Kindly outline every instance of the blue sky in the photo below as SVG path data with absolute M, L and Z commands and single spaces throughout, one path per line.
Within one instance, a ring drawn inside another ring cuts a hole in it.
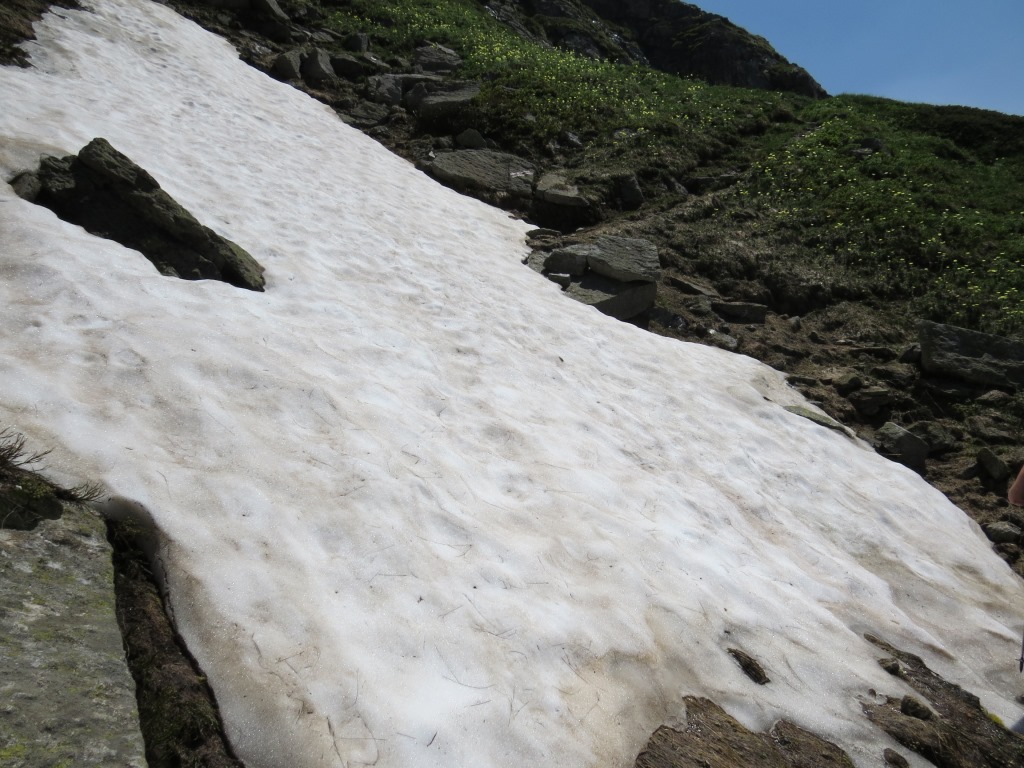
M 726 17 L 755 34 L 765 37 L 782 55 L 807 69 L 831 94 L 862 93 L 916 102 L 969 105 L 1024 116 L 1024 0 L 767 0 L 695 0 L 700 8 Z

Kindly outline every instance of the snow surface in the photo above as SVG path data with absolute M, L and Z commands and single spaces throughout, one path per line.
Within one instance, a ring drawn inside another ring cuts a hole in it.
M 176 621 L 218 695 L 230 737 L 248 766 L 626 766 L 659 724 L 683 721 L 683 695 L 708 695 L 750 727 L 764 728 L 781 716 L 838 741 L 862 766 L 878 764 L 887 739 L 860 714 L 869 689 L 900 696 L 908 691 L 875 663 L 880 653 L 860 637 L 867 630 L 918 654 L 1009 722 L 1020 718 L 1015 662 L 1023 588 L 963 514 L 912 472 L 781 407 L 801 401 L 773 370 L 745 357 L 649 335 L 559 296 L 558 288 L 523 266 L 525 224 L 435 184 L 308 98 L 240 63 L 230 46 L 159 5 L 136 0 L 97 0 L 88 11 L 62 11 L 40 23 L 30 69 L 0 68 L 0 165 L 7 181 L 45 152 L 70 153 L 100 135 L 141 164 L 205 223 L 238 242 L 267 267 L 267 293 L 162 277 L 139 254 L 70 226 L 0 184 L 0 421 L 26 432 L 34 447 L 55 446 L 51 467 L 68 480 L 96 479 L 146 509 L 162 532 L 160 551 Z M 725 651 L 741 647 L 763 661 L 773 682 L 755 687 Z

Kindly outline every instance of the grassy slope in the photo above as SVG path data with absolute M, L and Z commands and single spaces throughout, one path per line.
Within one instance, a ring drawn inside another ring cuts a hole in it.
M 450 46 L 467 60 L 463 75 L 483 79 L 485 86 L 475 119 L 476 126 L 507 148 L 536 157 L 553 156 L 577 173 L 577 179 L 599 195 L 617 173 L 635 172 L 652 206 L 669 209 L 683 201 L 675 185 L 729 171 L 740 176 L 700 218 L 704 238 L 724 238 L 734 231 L 737 217 L 751 222 L 744 235 L 763 243 L 761 260 L 750 271 L 769 270 L 781 259 L 788 269 L 824 274 L 838 297 L 908 302 L 911 313 L 996 333 L 1024 336 L 1024 119 L 975 109 L 931 107 L 849 95 L 815 102 L 795 95 L 709 85 L 644 68 L 591 60 L 523 40 L 494 20 L 474 0 L 402 0 L 385 4 L 352 0 L 334 11 L 330 24 L 342 32 L 369 31 L 379 53 L 402 56 L 426 39 Z M 566 142 L 567 130 L 583 139 L 581 149 Z

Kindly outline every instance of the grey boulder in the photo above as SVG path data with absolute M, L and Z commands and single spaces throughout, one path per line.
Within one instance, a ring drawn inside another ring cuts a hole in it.
M 976 383 L 1015 388 L 1024 385 L 1024 342 L 1000 336 L 973 331 L 950 325 L 921 321 L 919 328 L 922 369 L 928 373 L 949 376 Z

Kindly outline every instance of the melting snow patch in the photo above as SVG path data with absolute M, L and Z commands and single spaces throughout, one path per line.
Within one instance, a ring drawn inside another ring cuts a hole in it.
M 749 727 L 762 728 L 781 716 L 839 742 L 863 766 L 876 760 L 885 739 L 862 716 L 858 696 L 899 685 L 877 665 L 866 630 L 923 656 L 1007 721 L 1015 721 L 1017 614 L 1024 590 L 963 514 L 917 476 L 842 435 L 783 410 L 801 402 L 774 371 L 741 356 L 655 337 L 562 298 L 557 287 L 522 266 L 526 225 L 437 185 L 297 91 L 244 66 L 227 44 L 158 5 L 137 0 L 101 0 L 38 24 L 30 70 L 0 70 L 0 159 L 9 178 L 43 146 L 65 154 L 102 135 L 148 170 L 171 195 L 266 266 L 267 293 L 254 294 L 209 281 L 187 283 L 157 275 L 139 253 L 97 238 L 0 188 L 1 418 L 55 451 L 51 463 L 73 480 L 97 479 L 146 510 L 156 525 L 176 621 L 216 692 L 233 742 L 248 766 L 505 766 L 538 762 L 561 766 L 626 766 L 656 726 L 683 716 L 683 695 L 708 695 Z M 772 682 L 757 687 L 728 654 L 732 646 L 756 655 Z

